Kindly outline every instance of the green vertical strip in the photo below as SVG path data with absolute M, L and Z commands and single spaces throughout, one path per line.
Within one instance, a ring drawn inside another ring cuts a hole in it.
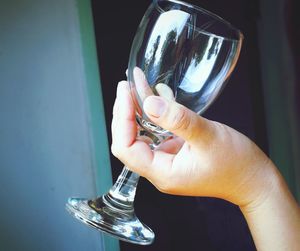
M 90 0 L 76 0 L 79 13 L 80 30 L 85 74 L 87 86 L 87 91 L 90 113 L 90 117 L 91 129 L 93 137 L 93 144 L 95 152 L 96 177 L 97 193 L 102 194 L 108 191 L 112 184 L 112 180 L 109 155 L 109 150 L 106 127 L 105 124 L 105 116 L 100 79 L 99 75 L 97 55 L 93 22 L 91 4 Z M 119 251 L 119 241 L 106 235 L 103 234 L 105 251 Z
M 297 117 L 293 93 L 295 89 L 295 70 L 293 67 L 292 54 L 287 38 L 287 31 L 285 26 L 284 5 L 284 0 L 260 0 L 261 16 L 258 28 L 260 36 L 260 43 L 262 67 L 262 76 L 263 80 L 265 101 L 267 122 L 270 153 L 272 159 L 280 170 L 287 182 L 294 195 L 299 199 L 300 193 L 300 180 L 298 168 L 300 164 L 299 153 L 299 126 L 296 119 Z

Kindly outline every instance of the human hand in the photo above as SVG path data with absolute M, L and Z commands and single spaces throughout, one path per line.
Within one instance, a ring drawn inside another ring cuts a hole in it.
M 276 171 L 271 161 L 251 140 L 233 129 L 223 124 L 205 119 L 181 105 L 171 99 L 155 96 L 146 96 L 143 103 L 143 109 L 152 122 L 174 133 L 174 137 L 161 144 L 158 149 L 152 151 L 144 138 L 136 138 L 138 129 L 135 118 L 135 108 L 131 98 L 129 86 L 125 80 L 119 83 L 112 124 L 112 134 L 113 138 L 112 149 L 113 154 L 123 162 L 128 168 L 146 178 L 156 186 L 162 192 L 179 195 L 215 197 L 224 199 L 243 207 L 257 203 L 265 198 L 272 187 Z

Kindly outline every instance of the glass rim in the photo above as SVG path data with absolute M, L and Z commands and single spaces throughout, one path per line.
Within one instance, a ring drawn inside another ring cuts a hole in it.
M 178 0 L 153 0 L 153 4 L 155 4 L 160 12 L 162 13 L 167 12 L 159 6 L 159 2 L 164 2 L 162 1 L 168 2 L 175 3 L 200 12 L 204 13 L 214 19 L 222 23 L 238 34 L 238 38 L 233 38 L 229 36 L 226 36 L 218 35 L 212 32 L 203 30 L 204 29 L 200 29 L 197 26 L 197 30 L 201 33 L 218 38 L 219 38 L 231 41 L 242 41 L 244 38 L 244 36 L 240 29 L 237 28 L 229 22 L 223 18 L 218 15 L 199 6 L 193 4 Z

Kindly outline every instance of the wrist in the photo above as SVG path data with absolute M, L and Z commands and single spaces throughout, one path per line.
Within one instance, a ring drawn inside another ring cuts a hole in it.
M 299 250 L 300 222 L 300 209 L 295 199 L 290 192 L 286 183 L 278 171 L 274 166 L 274 171 L 271 178 L 272 184 L 267 192 L 266 191 L 250 203 L 240 208 L 247 222 L 254 240 L 257 250 L 267 251 L 272 250 L 280 251 L 285 250 Z
M 264 167 L 260 175 L 258 184 L 253 187 L 253 191 L 247 202 L 239 206 L 243 214 L 248 213 L 252 213 L 259 210 L 263 207 L 270 201 L 277 197 L 280 194 L 285 193 L 288 189 L 286 184 L 283 178 L 278 170 L 274 164 L 270 160 L 268 164 Z

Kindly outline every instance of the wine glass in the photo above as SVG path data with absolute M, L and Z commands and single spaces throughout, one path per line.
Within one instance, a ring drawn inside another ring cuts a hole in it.
M 173 136 L 170 132 L 152 123 L 143 111 L 143 101 L 150 95 L 160 95 L 180 103 L 199 114 L 209 107 L 219 94 L 228 79 L 236 64 L 241 48 L 243 37 L 242 33 L 220 17 L 201 8 L 181 1 L 173 0 L 154 0 L 146 12 L 138 28 L 132 45 L 128 67 L 128 80 L 130 84 L 132 95 L 136 110 L 136 118 L 139 128 L 139 134 L 151 138 L 150 147 L 154 150 L 163 141 Z M 134 211 L 134 199 L 139 176 L 125 167 L 113 186 L 108 193 L 92 200 L 77 198 L 70 198 L 66 205 L 67 210 L 74 216 L 87 224 L 127 242 L 143 245 L 151 244 L 155 238 L 152 230 L 138 219 Z

